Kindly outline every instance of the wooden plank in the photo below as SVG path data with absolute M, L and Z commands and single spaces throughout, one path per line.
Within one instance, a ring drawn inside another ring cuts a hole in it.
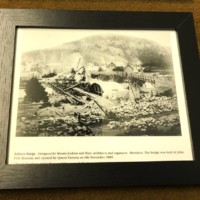
M 105 109 L 104 112 L 111 110 L 111 107 L 114 106 L 114 102 L 112 102 L 109 100 L 101 96 L 91 93 L 90 93 L 79 88 L 73 88 L 73 90 L 77 91 L 90 97 L 98 103 L 101 107 Z
M 51 83 L 49 84 L 52 86 L 65 95 L 66 95 L 80 103 L 85 104 L 85 102 L 83 100 L 76 97 L 68 92 L 67 92 L 60 88 Z

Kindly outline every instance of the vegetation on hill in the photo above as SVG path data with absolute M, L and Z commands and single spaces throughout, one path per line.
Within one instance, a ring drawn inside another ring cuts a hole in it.
M 51 65 L 52 64 L 59 63 L 63 66 L 69 66 L 64 69 L 70 71 L 72 67 L 76 67 L 79 59 L 81 58 L 81 64 L 91 63 L 97 66 L 108 65 L 112 62 L 119 66 L 124 66 L 124 67 L 128 64 L 132 64 L 141 63 L 147 66 L 152 66 L 159 69 L 166 69 L 171 68 L 172 64 L 172 58 L 170 49 L 162 46 L 155 42 L 145 39 L 127 36 L 122 35 L 106 34 L 101 35 L 96 35 L 87 37 L 80 40 L 67 43 L 54 48 L 28 52 L 23 55 L 23 63 L 30 61 L 34 61 L 34 63 L 43 63 Z M 60 68 L 57 65 L 54 70 L 58 73 Z M 49 70 L 48 68 L 45 70 Z

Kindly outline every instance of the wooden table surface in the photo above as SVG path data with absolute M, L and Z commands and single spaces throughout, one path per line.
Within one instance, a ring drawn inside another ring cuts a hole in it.
M 12 199 L 13 200 L 19 199 L 20 200 L 61 200 L 68 199 L 72 200 L 76 199 L 81 200 L 88 199 L 93 200 L 105 200 L 109 199 L 118 200 L 126 199 L 128 200 L 135 199 L 133 200 L 142 199 L 154 200 L 158 199 L 167 200 L 172 199 L 179 200 L 186 199 L 195 200 L 200 199 L 200 186 L 168 186 L 166 187 L 142 187 L 120 188 L 97 188 L 75 189 L 56 189 L 24 190 L 4 190 L 0 191 L 0 200 Z M 104 10 L 127 11 L 172 11 L 189 12 L 193 12 L 194 16 L 196 31 L 198 42 L 199 50 L 200 48 L 200 0 L 0 0 L 0 8 L 27 8 L 31 9 L 38 8 L 50 9 L 83 10 Z

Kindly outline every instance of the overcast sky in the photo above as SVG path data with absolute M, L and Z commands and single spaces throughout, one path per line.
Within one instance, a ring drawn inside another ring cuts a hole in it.
M 170 45 L 170 33 L 175 32 L 173 31 L 153 31 L 155 30 L 150 31 L 126 30 L 85 30 L 63 29 L 50 29 L 30 28 L 19 28 L 17 34 L 17 39 L 21 38 L 18 44 L 20 44 L 20 48 L 22 48 L 22 52 L 30 51 L 35 50 L 55 47 L 65 43 L 81 39 L 89 36 L 110 33 L 131 36 L 136 37 L 143 38 L 154 41 L 158 43 L 163 46 L 169 47 Z

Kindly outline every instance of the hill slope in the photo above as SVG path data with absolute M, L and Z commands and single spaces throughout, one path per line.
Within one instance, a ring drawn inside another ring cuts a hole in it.
M 161 46 L 155 42 L 149 40 L 138 38 L 121 35 L 115 35 L 106 34 L 102 35 L 98 35 L 87 37 L 83 39 L 58 46 L 54 48 L 32 51 L 24 53 L 22 60 L 23 63 L 32 62 L 35 64 L 38 63 L 42 63 L 51 66 L 53 62 L 59 64 L 63 66 L 69 66 L 68 69 L 77 66 L 80 57 L 83 66 L 87 63 L 92 63 L 97 66 L 110 64 L 112 62 L 118 65 L 136 64 L 138 62 L 145 64 L 149 64 L 161 69 L 162 68 L 169 68 L 172 64 L 172 60 L 170 50 L 166 48 Z M 58 67 L 54 69 L 59 71 Z

